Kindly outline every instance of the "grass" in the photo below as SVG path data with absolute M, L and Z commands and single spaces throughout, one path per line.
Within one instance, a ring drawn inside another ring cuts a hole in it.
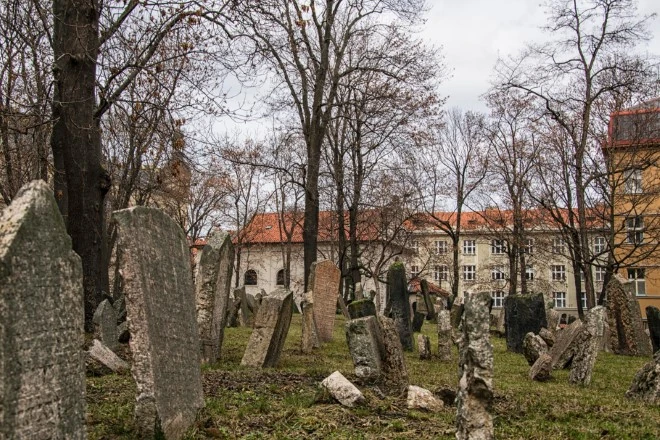
M 367 399 L 367 405 L 350 410 L 330 401 L 318 388 L 318 382 L 337 369 L 357 384 L 344 336 L 344 320 L 339 316 L 336 323 L 334 340 L 308 356 L 300 353 L 300 316 L 295 314 L 278 369 L 253 370 L 240 367 L 240 361 L 251 331 L 245 328 L 226 328 L 222 363 L 204 367 L 203 378 L 206 406 L 200 413 L 196 423 L 187 434 L 186 439 L 290 439 L 295 438 L 328 439 L 399 439 L 454 438 L 455 407 L 451 406 L 436 414 L 407 410 L 403 395 L 384 395 L 374 387 L 359 385 Z M 554 379 L 546 383 L 531 382 L 527 377 L 529 367 L 522 355 L 507 352 L 504 340 L 493 337 L 495 356 L 495 397 L 493 409 L 496 439 L 558 439 L 660 439 L 660 408 L 627 399 L 624 395 L 636 371 L 649 360 L 599 353 L 591 384 L 587 387 L 569 385 L 567 371 L 554 372 Z M 90 439 L 135 439 L 133 416 L 135 387 L 129 374 L 87 378 L 87 426 Z M 455 389 L 457 384 L 457 354 L 451 363 L 443 363 L 436 359 L 422 361 L 413 353 L 407 353 L 407 364 L 411 383 L 439 393 L 442 389 Z M 433 348 L 438 347 L 434 325 L 426 322 L 422 331 L 431 338 Z

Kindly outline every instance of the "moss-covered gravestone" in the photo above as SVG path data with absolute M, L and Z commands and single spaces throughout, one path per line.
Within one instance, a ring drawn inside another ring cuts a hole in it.
M 387 274 L 387 290 L 391 316 L 395 320 L 397 330 L 403 349 L 407 351 L 413 351 L 412 329 L 411 325 L 410 306 L 408 297 L 407 282 L 404 264 L 401 262 L 395 262 L 390 267 Z

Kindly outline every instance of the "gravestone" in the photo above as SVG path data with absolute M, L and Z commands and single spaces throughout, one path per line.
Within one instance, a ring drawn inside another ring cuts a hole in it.
M 586 314 L 583 328 L 578 338 L 576 351 L 571 364 L 571 368 L 568 382 L 581 385 L 588 385 L 591 380 L 592 373 L 601 344 L 604 333 L 605 317 L 605 308 L 602 306 L 597 306 L 592 309 Z
M 329 260 L 323 260 L 312 264 L 309 284 L 314 296 L 314 317 L 318 334 L 319 342 L 327 342 L 331 341 L 333 337 L 334 325 L 337 307 L 337 301 L 339 293 L 339 287 L 341 276 L 341 272 L 333 262 Z
M 117 356 L 112 350 L 97 339 L 94 339 L 87 352 L 88 360 L 92 360 L 99 363 L 110 372 L 121 372 L 130 368 L 129 364 Z
M 647 306 L 645 310 L 646 311 L 647 321 L 650 336 L 652 345 L 652 349 L 653 353 L 657 352 L 660 348 L 660 309 L 653 306 Z
M 493 347 L 489 340 L 489 310 L 492 299 L 488 292 L 481 292 L 470 296 L 464 306 L 464 312 L 460 327 L 459 346 L 459 388 L 456 400 L 458 409 L 456 419 L 457 427 L 456 436 L 457 440 L 478 439 L 490 440 L 494 438 L 493 418 L 489 411 L 493 400 Z
M 364 396 L 357 387 L 356 387 L 338 371 L 335 371 L 321 382 L 321 386 L 328 391 L 329 394 L 341 404 L 347 407 L 353 407 L 361 404 L 365 402 Z
M 117 349 L 119 339 L 117 322 L 118 318 L 117 313 L 115 309 L 108 299 L 104 299 L 98 306 L 93 316 L 94 332 L 94 336 L 108 348 L 113 351 Z
M 660 351 L 655 353 L 652 361 L 644 365 L 636 374 L 626 394 L 627 397 L 642 400 L 653 405 L 660 405 Z
M 539 357 L 535 362 L 530 369 L 529 376 L 530 380 L 541 381 L 546 381 L 552 378 L 552 357 L 547 353 L 542 353 Z
M 227 312 L 230 300 L 231 281 L 233 268 L 234 251 L 230 236 L 225 232 L 216 232 L 208 239 L 207 243 L 202 249 L 197 267 L 195 293 L 197 312 L 197 322 L 201 347 L 201 354 L 202 362 L 213 363 L 220 360 L 225 328 L 227 319 Z
M 179 226 L 159 209 L 143 207 L 135 207 L 113 212 L 113 219 L 117 225 L 118 265 L 126 301 L 127 317 L 131 336 L 129 342 L 133 358 L 132 373 L 137 386 L 135 411 L 138 436 L 145 439 L 163 435 L 166 439 L 180 438 L 194 421 L 198 410 L 204 406 L 200 367 L 200 347 L 195 306 L 195 296 L 190 264 L 189 251 L 185 235 Z
M 607 314 L 609 321 L 611 347 L 614 353 L 619 354 L 638 356 L 650 356 L 652 351 L 650 340 L 644 331 L 639 304 L 632 290 L 632 282 L 623 279 L 618 275 L 614 275 L 607 286 Z
M 421 334 L 417 335 L 417 343 L 420 360 L 426 360 L 431 359 L 431 351 L 430 340 L 428 336 Z
M 373 301 L 368 299 L 364 299 L 360 300 L 354 301 L 347 305 L 350 319 L 355 319 L 368 316 L 376 316 L 376 309 L 375 305 Z
M 389 268 L 387 275 L 387 297 L 388 295 L 391 311 L 391 316 L 395 321 L 399 339 L 404 350 L 409 351 L 413 350 L 412 330 L 410 312 L 410 306 L 408 296 L 405 268 L 402 262 L 395 262 Z
M 254 329 L 249 339 L 248 344 L 240 365 L 259 368 L 266 367 L 276 367 L 290 326 L 293 310 L 293 296 L 291 291 L 287 289 L 278 289 L 264 297 L 255 318 Z
M 450 361 L 452 357 L 452 344 L 453 346 L 451 319 L 449 310 L 442 310 L 437 313 L 438 329 L 438 355 L 441 361 Z
M 354 363 L 355 375 L 361 379 L 370 382 L 376 382 L 380 381 L 384 372 L 384 368 L 382 360 L 384 350 L 382 333 L 377 317 L 372 315 L 349 320 L 346 323 L 346 335 L 348 347 Z
M 555 344 L 554 344 L 549 353 L 552 358 L 553 365 L 553 369 L 563 369 L 569 366 L 577 350 L 578 337 L 582 330 L 583 325 L 582 321 L 578 320 L 563 329 L 557 332 Z
M 413 333 L 420 333 L 425 319 L 426 313 L 424 312 L 415 311 L 413 315 L 411 326 Z
M 383 344 L 382 360 L 383 364 L 385 384 L 403 391 L 409 384 L 409 379 L 402 345 L 398 334 L 396 322 L 393 319 L 382 316 L 378 316 L 381 331 Z
M 306 292 L 302 294 L 301 307 L 302 318 L 301 339 L 301 351 L 306 354 L 312 353 L 313 348 L 318 348 L 319 346 L 313 312 L 313 294 L 310 292 Z
M 417 311 L 426 313 L 426 319 L 431 320 L 435 319 L 436 315 L 434 306 L 429 290 L 428 283 L 426 279 L 422 279 L 420 282 L 421 296 L 422 300 L 421 304 L 418 300 L 418 307 Z
M 556 332 L 559 325 L 560 317 L 560 313 L 553 308 L 546 308 L 547 329 L 552 332 Z
M 523 354 L 531 367 L 541 355 L 548 352 L 548 348 L 547 344 L 540 336 L 530 332 L 525 335 L 523 342 Z
M 505 329 L 507 344 L 507 349 L 514 352 L 521 353 L 523 340 L 526 334 L 530 332 L 537 334 L 542 327 L 547 327 L 544 300 L 542 294 L 532 294 L 528 295 L 510 295 L 506 296 L 504 302 L 505 324 Z
M 226 327 L 230 328 L 234 328 L 239 326 L 239 318 L 241 302 L 240 298 L 236 296 L 236 290 L 235 288 L 231 299 L 230 300 L 226 315 Z
M 11 204 L 0 212 L 0 439 L 58 438 L 63 439 L 85 439 L 85 390 L 83 308 L 82 270 L 80 257 L 72 251 L 71 242 L 51 190 L 44 181 L 34 181 L 21 188 Z
M 543 339 L 549 348 L 550 348 L 554 345 L 555 341 L 555 333 L 551 331 L 546 328 L 542 328 L 539 332 L 539 336 Z
M 248 327 L 254 327 L 254 317 L 259 307 L 261 295 L 257 299 L 246 293 L 245 285 L 241 287 L 234 289 L 234 295 L 238 297 L 240 301 L 240 315 L 239 320 L 241 325 Z
M 444 405 L 442 401 L 435 397 L 431 391 L 414 385 L 410 385 L 407 390 L 407 409 L 419 409 L 431 412 L 440 412 Z

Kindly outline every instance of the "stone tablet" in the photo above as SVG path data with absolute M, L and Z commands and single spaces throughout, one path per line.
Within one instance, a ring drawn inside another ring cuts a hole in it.
M 378 320 L 375 316 L 366 316 L 347 321 L 345 325 L 346 327 L 346 335 L 349 351 L 353 359 L 355 375 L 364 380 L 372 382 L 376 382 L 380 380 L 384 372 L 384 368 L 382 358 L 384 350 L 381 329 Z
M 220 359 L 230 299 L 231 281 L 233 268 L 234 250 L 229 234 L 225 232 L 212 234 L 202 250 L 197 268 L 195 294 L 197 313 L 197 320 L 201 349 L 202 361 L 206 363 L 218 362 Z
M 174 221 L 157 208 L 135 207 L 112 213 L 118 228 L 119 269 L 126 297 L 127 320 L 130 328 L 130 346 L 133 357 L 132 374 L 137 384 L 137 394 L 135 411 L 138 434 L 142 439 L 163 436 L 167 439 L 180 438 L 194 421 L 198 410 L 204 406 L 200 366 L 200 347 L 196 316 L 194 291 L 188 247 L 184 233 Z
M 639 399 L 653 405 L 660 405 L 660 351 L 654 354 L 653 360 L 642 367 L 636 374 L 626 394 L 627 397 L 632 398 Z
M 94 332 L 95 337 L 108 348 L 113 351 L 117 348 L 119 340 L 118 328 L 117 323 L 118 319 L 118 315 L 112 304 L 106 299 L 99 304 L 93 316 Z
M 420 360 L 427 360 L 431 359 L 431 350 L 430 339 L 427 335 L 419 334 L 417 337 L 417 343 L 419 355 Z
M 652 344 L 652 351 L 655 353 L 660 350 L 660 309 L 653 306 L 647 306 L 645 310 L 646 310 L 647 320 L 650 336 Z
M 259 368 L 266 367 L 276 367 L 290 326 L 293 310 L 293 296 L 291 291 L 286 289 L 279 289 L 264 297 L 255 320 L 254 329 L 251 335 L 240 365 Z
M 407 351 L 413 351 L 412 329 L 410 311 L 410 305 L 408 296 L 405 268 L 402 262 L 395 262 L 389 267 L 387 275 L 387 297 L 388 295 L 391 311 L 391 317 L 395 320 L 397 330 L 403 349 Z
M 548 348 L 547 344 L 540 336 L 530 332 L 525 335 L 523 342 L 523 354 L 531 367 L 541 355 L 548 352 Z
M 382 357 L 384 373 L 384 378 L 386 385 L 397 388 L 402 391 L 409 385 L 409 379 L 402 345 L 398 336 L 397 327 L 394 320 L 383 316 L 378 316 L 383 342 L 383 350 Z
M 441 361 L 450 361 L 452 357 L 452 345 L 453 347 L 451 318 L 449 310 L 442 310 L 437 313 L 438 328 L 438 355 Z
M 85 390 L 83 308 L 83 293 L 81 259 L 72 251 L 71 242 L 51 191 L 44 181 L 33 181 L 22 188 L 10 206 L 0 213 L 0 439 L 36 439 L 40 438 L 85 439 Z
M 526 334 L 530 332 L 538 334 L 541 328 L 547 327 L 546 314 L 543 296 L 540 294 L 531 294 L 529 295 L 509 295 L 504 299 L 505 328 L 507 344 L 507 349 L 514 352 L 521 353 L 523 341 Z
M 363 299 L 349 303 L 347 308 L 349 313 L 350 319 L 355 319 L 368 316 L 376 316 L 376 307 L 373 301 L 367 299 Z
M 568 382 L 581 385 L 588 385 L 591 380 L 592 373 L 601 344 L 604 333 L 605 317 L 606 312 L 604 306 L 596 306 L 586 314 L 584 325 L 577 344 L 576 352 L 571 363 L 571 368 Z
M 644 331 L 639 304 L 631 290 L 632 282 L 623 279 L 618 275 L 614 275 L 607 286 L 607 313 L 611 333 L 610 337 L 611 347 L 614 353 L 619 354 L 638 356 L 650 356 L 652 350 L 649 338 Z
M 314 348 L 318 348 L 319 346 L 316 327 L 314 320 L 313 310 L 314 306 L 313 299 L 313 294 L 310 292 L 305 292 L 302 295 L 301 305 L 300 303 L 302 317 L 301 340 L 301 349 L 302 353 L 307 354 L 311 353 Z
M 337 307 L 337 301 L 339 293 L 339 288 L 341 276 L 341 272 L 333 262 L 329 260 L 323 260 L 312 264 L 309 286 L 313 293 L 314 297 L 314 316 L 320 342 L 326 342 L 331 341 L 333 337 L 334 325 Z

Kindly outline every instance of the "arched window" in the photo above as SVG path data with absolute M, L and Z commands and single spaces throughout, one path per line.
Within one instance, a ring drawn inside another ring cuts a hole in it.
M 256 271 L 252 269 L 251 269 L 247 271 L 246 270 L 244 277 L 244 285 L 257 285 L 258 278 L 257 275 Z
M 285 284 L 285 271 L 286 270 L 282 269 L 278 271 L 276 277 L 276 285 L 280 286 L 284 286 Z

